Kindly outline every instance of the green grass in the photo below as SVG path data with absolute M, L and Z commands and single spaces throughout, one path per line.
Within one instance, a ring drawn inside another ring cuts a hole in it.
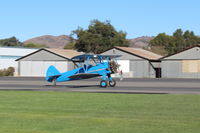
M 19 92 L 11 91 L 0 91 L 0 133 L 74 133 L 199 133 L 200 129 L 200 95 L 138 95 L 126 94 L 80 93 L 50 92 L 29 92 L 17 91 Z

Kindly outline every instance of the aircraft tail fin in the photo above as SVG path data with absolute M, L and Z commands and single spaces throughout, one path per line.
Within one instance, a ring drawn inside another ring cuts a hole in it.
M 48 69 L 46 73 L 46 79 L 48 82 L 52 82 L 55 78 L 59 77 L 61 74 L 52 64 Z

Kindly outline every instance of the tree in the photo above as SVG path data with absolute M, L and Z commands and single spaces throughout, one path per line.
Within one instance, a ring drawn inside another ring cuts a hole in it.
M 65 45 L 64 48 L 65 49 L 75 49 L 75 45 L 76 41 L 75 38 L 74 40 L 71 34 L 69 37 L 70 42 Z
M 186 42 L 185 44 L 185 39 L 183 35 L 183 31 L 181 29 L 177 29 L 173 34 L 173 38 L 171 43 L 175 44 L 173 45 L 175 46 L 171 48 L 174 50 L 172 51 L 177 52 L 187 47 Z
M 184 32 L 183 33 L 182 29 L 177 29 L 173 34 L 172 36 L 166 35 L 165 33 L 161 33 L 157 35 L 154 39 L 150 41 L 150 46 L 160 46 L 164 47 L 164 48 L 167 52 L 168 54 L 172 54 L 184 49 L 184 48 L 195 45 L 200 43 L 200 38 L 193 33 L 195 32 L 191 31 L 188 30 Z
M 128 42 L 126 39 L 126 33 L 122 31 L 116 31 L 116 29 L 111 25 L 109 21 L 101 22 L 98 20 L 93 20 L 88 27 L 88 29 L 84 30 L 84 29 L 79 27 L 78 29 L 72 32 L 72 35 L 76 35 L 77 39 L 74 46 L 78 51 L 81 51 L 89 53 L 90 52 L 97 54 L 101 53 L 108 49 L 113 47 L 114 46 L 128 46 Z
M 185 31 L 185 33 L 183 35 L 185 39 L 185 42 L 187 46 L 191 46 L 197 44 L 199 44 L 200 43 L 200 39 L 197 35 L 196 37 L 193 31 L 187 31 L 189 30 Z
M 19 41 L 16 37 L 10 37 L 12 38 L 2 39 L 0 41 L 0 46 L 22 46 L 23 44 L 23 43 Z
M 170 42 L 172 38 L 170 37 L 172 36 L 167 35 L 164 33 L 159 33 L 156 37 L 149 42 L 151 44 L 149 45 L 156 46 L 164 46 L 164 47 L 169 45 Z
M 75 43 L 71 42 L 67 44 L 64 46 L 64 49 L 74 49 L 74 47 Z
M 168 54 L 169 53 L 167 52 L 172 50 L 171 47 L 168 46 L 172 45 L 171 43 L 172 37 L 168 35 L 167 35 L 164 33 L 159 33 L 156 37 L 149 42 L 150 46 L 151 46 L 151 50 L 156 53 L 163 55 L 164 55 Z

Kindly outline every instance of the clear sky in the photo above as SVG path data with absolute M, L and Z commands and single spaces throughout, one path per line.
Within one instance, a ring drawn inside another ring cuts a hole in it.
M 127 32 L 127 38 L 133 38 L 141 36 L 154 36 L 159 33 L 164 32 L 168 34 L 172 34 L 177 28 L 181 28 L 184 30 L 191 30 L 195 32 L 195 34 L 200 35 L 200 0 L 0 0 L 0 39 L 15 36 L 21 41 L 34 37 L 42 35 L 69 35 L 71 31 L 77 29 L 78 26 L 86 29 L 92 19 L 97 19 L 101 21 L 110 20 L 112 25 L 118 30 L 122 30 Z

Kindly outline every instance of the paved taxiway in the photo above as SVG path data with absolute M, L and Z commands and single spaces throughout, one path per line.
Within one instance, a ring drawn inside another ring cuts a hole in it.
M 66 82 L 62 83 L 58 83 L 57 86 L 54 86 L 47 82 L 46 82 L 44 78 L 34 78 L 26 77 L 28 78 L 5 77 L 1 77 L 0 80 L 0 90 L 16 90 L 21 91 L 19 90 L 30 91 L 55 91 L 76 92 L 90 92 L 111 93 L 132 93 L 136 94 L 139 93 L 164 94 L 200 94 L 200 80 L 198 79 L 144 79 L 135 78 L 131 79 L 124 79 L 123 81 L 119 81 L 119 79 L 116 79 L 117 83 L 116 87 L 112 88 L 113 87 L 101 88 L 99 87 L 99 83 L 100 79 L 79 80 L 75 81 Z

